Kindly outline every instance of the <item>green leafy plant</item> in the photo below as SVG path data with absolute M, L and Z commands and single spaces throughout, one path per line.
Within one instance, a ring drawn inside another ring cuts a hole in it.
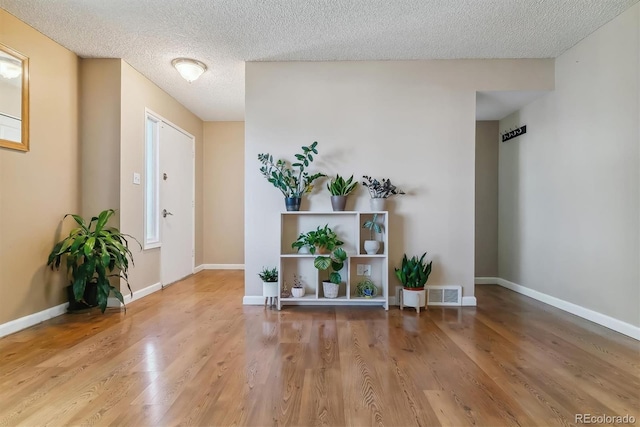
M 330 255 L 326 256 L 321 255 L 316 257 L 314 260 L 314 266 L 318 269 L 323 271 L 331 269 L 329 276 L 329 281 L 335 284 L 341 283 L 342 279 L 339 272 L 344 266 L 347 256 L 346 252 L 341 248 L 336 248 Z
M 295 154 L 296 162 L 290 164 L 281 158 L 274 162 L 273 156 L 268 153 L 259 154 L 258 159 L 262 164 L 260 171 L 267 181 L 282 192 L 285 197 L 299 197 L 312 191 L 313 187 L 312 183 L 317 179 L 326 175 L 322 173 L 309 174 L 306 169 L 314 160 L 314 155 L 318 154 L 317 141 L 308 146 L 302 146 L 302 153 Z
M 377 295 L 378 290 L 374 283 L 370 279 L 366 278 L 356 284 L 356 295 L 359 297 L 373 297 Z
M 278 280 L 278 271 L 276 267 L 271 268 L 271 269 L 263 267 L 262 271 L 258 273 L 258 275 L 262 280 L 264 282 L 277 282 Z
M 426 251 L 420 258 L 413 256 L 412 258 L 408 259 L 406 254 L 404 254 L 401 267 L 400 269 L 395 268 L 395 274 L 405 288 L 423 288 L 427 281 L 432 269 L 432 261 L 426 264 L 424 260 L 426 255 Z
M 375 232 L 379 234 L 382 233 L 382 224 L 378 223 L 377 220 L 378 214 L 374 214 L 372 220 L 365 221 L 365 222 L 362 227 L 366 229 L 369 229 L 370 233 L 370 239 L 368 240 L 374 240 L 373 232 L 374 233 Z
M 367 188 L 370 194 L 371 198 L 387 198 L 393 195 L 405 194 L 404 192 L 391 183 L 390 179 L 382 178 L 380 182 L 376 179 L 369 176 L 363 176 L 363 180 L 362 184 Z
M 301 233 L 297 239 L 297 240 L 292 243 L 292 248 L 296 248 L 299 250 L 303 247 L 308 247 L 311 254 L 315 254 L 316 250 L 320 250 L 324 249 L 329 252 L 335 249 L 335 248 L 344 244 L 344 242 L 339 239 L 337 235 L 327 224 L 323 227 L 318 226 L 316 230 L 313 230 L 306 233 Z
M 358 182 L 353 182 L 353 175 L 348 179 L 346 180 L 337 173 L 336 177 L 331 179 L 329 183 L 327 183 L 327 188 L 332 196 L 346 196 L 354 190 L 358 184 Z
M 66 214 L 63 220 L 70 215 L 80 227 L 72 229 L 69 235 L 55 245 L 48 258 L 47 264 L 53 269 L 59 269 L 63 257 L 66 257 L 66 267 L 76 301 L 83 301 L 85 289 L 88 285 L 97 285 L 97 302 L 103 314 L 106 308 L 108 297 L 111 291 L 120 302 L 124 304 L 123 296 L 117 288 L 111 285 L 110 278 L 116 277 L 124 279 L 131 293 L 131 289 L 128 279 L 129 260 L 133 266 L 133 258 L 129 247 L 127 238 L 133 239 L 141 247 L 140 243 L 132 236 L 122 233 L 116 227 L 107 227 L 107 222 L 116 211 L 110 209 L 102 211 L 97 217 L 92 217 L 88 224 L 81 216 L 73 214 Z

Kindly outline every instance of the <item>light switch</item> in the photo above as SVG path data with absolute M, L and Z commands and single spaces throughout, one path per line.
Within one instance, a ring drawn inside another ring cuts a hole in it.
M 135 173 L 134 171 L 133 176 L 133 184 L 140 185 L 141 183 L 141 177 L 140 173 Z

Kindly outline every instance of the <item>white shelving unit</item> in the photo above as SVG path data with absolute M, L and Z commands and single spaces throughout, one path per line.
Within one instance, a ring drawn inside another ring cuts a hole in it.
M 291 290 L 295 274 L 300 278 L 305 288 L 305 295 L 300 298 L 278 298 L 278 309 L 285 305 L 382 305 L 387 311 L 389 307 L 388 296 L 388 212 L 358 212 L 354 211 L 326 212 L 298 211 L 298 212 L 281 212 L 279 283 L 280 293 L 285 285 Z M 324 297 L 322 281 L 328 279 L 328 272 L 317 270 L 312 263 L 317 255 L 307 254 L 299 254 L 291 245 L 301 233 L 305 233 L 327 224 L 344 243 L 341 247 L 347 252 L 348 256 L 345 266 L 340 272 L 342 279 L 337 298 L 328 298 Z M 377 221 L 384 228 L 381 234 L 374 233 L 374 238 L 382 243 L 377 255 L 368 255 L 364 249 L 364 241 L 369 239 L 369 230 L 361 227 L 363 223 L 372 219 L 374 214 L 378 214 Z M 356 284 L 368 277 L 378 288 L 378 293 L 374 298 L 358 297 L 356 293 Z M 358 275 L 358 265 L 369 272 L 369 276 Z

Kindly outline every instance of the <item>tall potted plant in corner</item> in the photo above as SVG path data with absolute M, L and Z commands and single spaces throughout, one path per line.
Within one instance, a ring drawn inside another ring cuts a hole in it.
M 403 285 L 402 294 L 402 299 L 400 305 L 401 310 L 406 306 L 415 307 L 419 314 L 420 307 L 424 307 L 426 302 L 426 292 L 424 288 L 432 269 L 432 261 L 427 264 L 425 263 L 426 251 L 419 259 L 416 255 L 409 259 L 405 253 L 403 257 L 401 268 L 395 268 L 395 273 L 397 277 Z
M 317 179 L 326 175 L 322 173 L 311 174 L 306 170 L 314 160 L 314 155 L 318 154 L 317 141 L 308 146 L 301 147 L 303 152 L 295 155 L 297 161 L 290 164 L 281 158 L 274 162 L 273 156 L 268 153 L 259 154 L 258 159 L 262 165 L 260 171 L 264 178 L 280 191 L 281 191 L 285 198 L 286 211 L 297 211 L 300 209 L 301 197 L 305 194 L 310 193 L 313 188 L 313 182 Z
M 109 295 L 111 291 L 124 306 L 124 299 L 119 289 L 113 286 L 109 280 L 113 278 L 123 279 L 131 293 L 131 289 L 128 279 L 129 261 L 133 266 L 133 257 L 128 245 L 128 237 L 137 242 L 141 249 L 140 243 L 132 236 L 122 233 L 116 227 L 107 227 L 107 223 L 115 212 L 113 209 L 103 210 L 97 217 L 92 217 L 88 223 L 80 215 L 66 214 L 63 220 L 70 215 L 79 226 L 71 230 L 67 237 L 56 244 L 49 255 L 47 264 L 53 269 L 59 269 L 63 258 L 66 258 L 66 268 L 70 284 L 67 288 L 69 300 L 69 311 L 75 311 L 97 306 L 104 312 L 106 308 Z
M 382 233 L 382 224 L 378 223 L 377 220 L 378 215 L 379 214 L 375 213 L 371 220 L 366 220 L 362 228 L 369 229 L 370 233 L 370 239 L 364 241 L 364 248 L 367 254 L 377 254 L 380 248 L 380 242 L 374 239 L 374 232 L 379 234 Z
M 371 211 L 381 211 L 385 210 L 385 200 L 391 196 L 405 194 L 404 192 L 391 183 L 390 179 L 382 178 L 380 181 L 369 176 L 363 176 L 363 180 L 362 184 L 367 188 L 371 197 L 370 203 L 371 203 Z
M 333 211 L 344 211 L 345 209 L 347 197 L 357 186 L 358 182 L 353 182 L 353 175 L 346 180 L 338 174 L 327 184 L 327 188 L 331 194 L 331 202 Z

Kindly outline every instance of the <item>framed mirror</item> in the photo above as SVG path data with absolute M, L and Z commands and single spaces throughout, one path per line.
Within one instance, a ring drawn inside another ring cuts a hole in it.
M 28 58 L 20 53 L 0 43 L 0 147 L 24 151 L 29 151 L 29 69 Z

